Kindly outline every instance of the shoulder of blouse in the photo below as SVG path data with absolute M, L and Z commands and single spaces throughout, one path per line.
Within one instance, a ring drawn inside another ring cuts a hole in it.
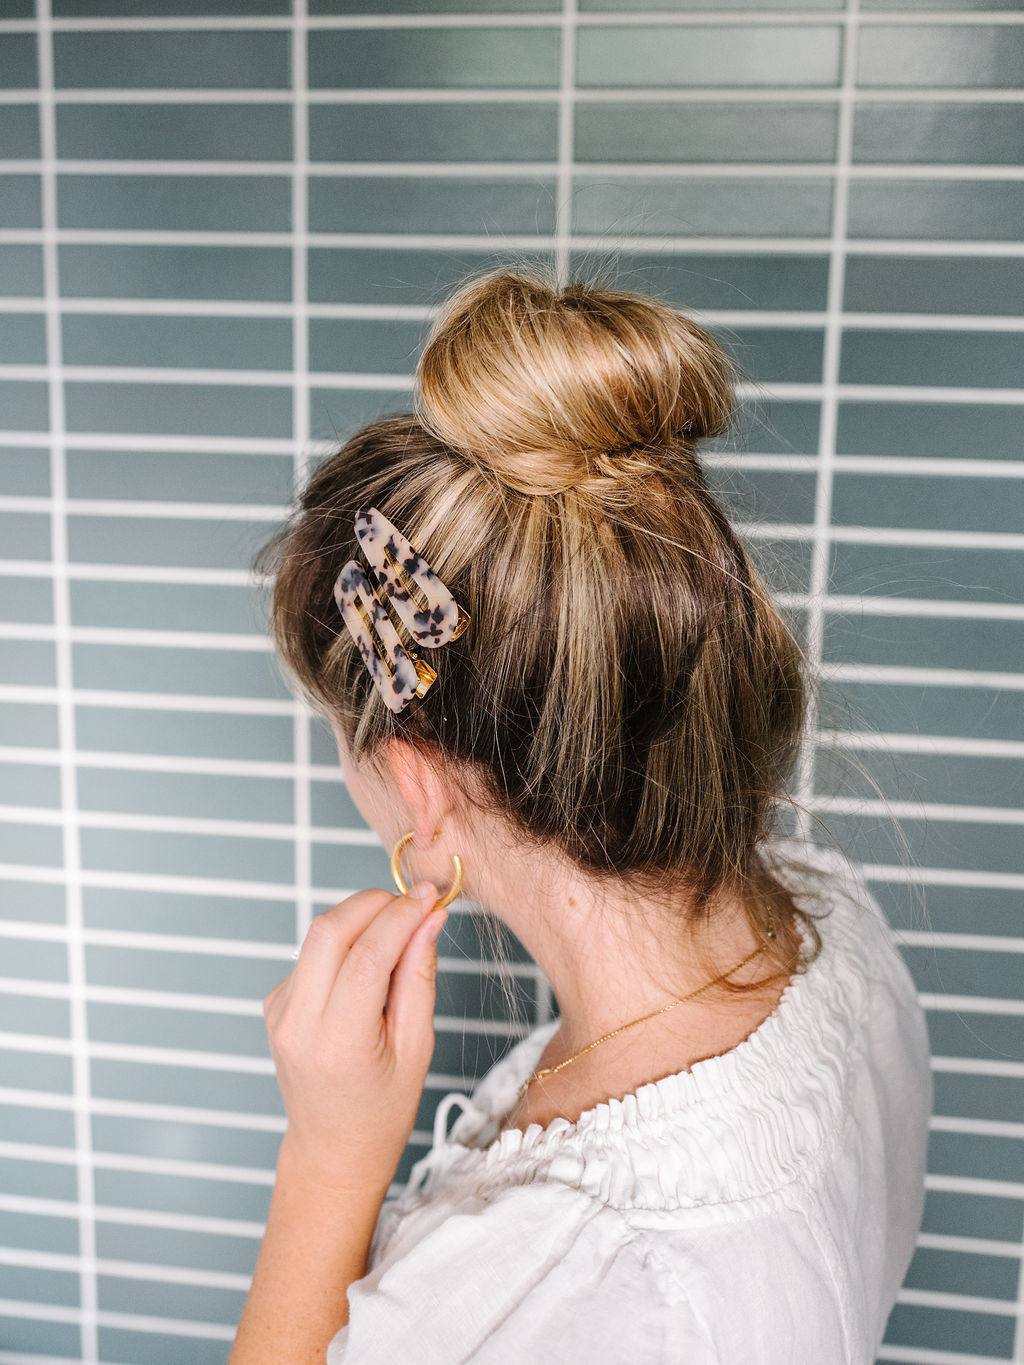
M 413 1168 L 405 1192 L 386 1206 L 380 1239 L 407 1214 L 443 1193 L 448 1204 L 471 1192 L 486 1199 L 508 1185 L 546 1181 L 569 1187 L 614 1208 L 638 1213 L 742 1204 L 748 1215 L 776 1204 L 795 1181 L 808 1182 L 828 1163 L 841 1138 L 850 1109 L 853 1072 L 863 1064 L 866 1035 L 862 1020 L 875 982 L 883 978 L 909 1009 L 918 1009 L 914 985 L 881 908 L 842 855 L 792 840 L 772 845 L 773 861 L 804 907 L 816 915 L 823 948 L 817 958 L 789 981 L 771 1015 L 734 1049 L 594 1106 L 573 1122 L 559 1117 L 545 1126 L 501 1130 L 500 1122 L 558 1025 L 557 1019 L 536 1027 L 487 1073 L 470 1097 L 454 1091 L 444 1097 L 436 1113 L 432 1149 Z M 463 1109 L 449 1136 L 445 1131 L 452 1104 Z

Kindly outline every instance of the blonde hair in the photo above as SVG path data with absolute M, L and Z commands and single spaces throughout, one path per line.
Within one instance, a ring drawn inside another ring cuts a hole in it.
M 523 844 L 555 850 L 599 884 L 613 880 L 677 909 L 685 891 L 692 925 L 706 925 L 724 896 L 737 898 L 762 935 L 771 908 L 779 936 L 767 949 L 782 979 L 806 967 L 822 947 L 811 914 L 797 905 L 765 854 L 799 745 L 806 708 L 801 652 L 704 478 L 696 443 L 726 432 L 734 415 L 737 369 L 710 333 L 655 297 L 578 281 L 561 286 L 538 270 L 492 270 L 463 284 L 440 310 L 418 362 L 415 413 L 383 418 L 360 429 L 311 473 L 289 522 L 260 553 L 255 568 L 274 575 L 271 623 L 280 658 L 312 703 L 345 737 L 356 762 L 371 762 L 396 735 L 429 753 L 468 800 L 506 821 Z M 352 518 L 362 504 L 375 505 L 406 534 L 472 616 L 471 628 L 441 651 L 434 686 L 396 715 L 385 708 L 339 615 L 331 591 L 340 568 L 357 550 Z M 796 920 L 809 927 L 813 950 L 801 959 Z

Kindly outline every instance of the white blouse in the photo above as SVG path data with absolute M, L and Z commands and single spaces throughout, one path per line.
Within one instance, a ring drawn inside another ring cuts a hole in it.
M 911 1258 L 923 1212 L 926 1144 L 933 1094 L 926 1024 L 914 985 L 882 910 L 840 855 L 805 850 L 824 876 L 783 872 L 805 907 L 820 914 L 821 955 L 788 983 L 771 1015 L 737 1047 L 585 1111 L 574 1124 L 563 1118 L 522 1130 L 500 1128 L 559 1021 L 538 1026 L 487 1073 L 470 1098 L 452 1091 L 436 1110 L 433 1148 L 413 1168 L 405 1191 L 382 1207 L 363 1277 L 349 1287 L 350 1319 L 329 1344 L 326 1365 L 430 1365 L 616 1362 L 642 1365 L 872 1365 Z M 463 1111 L 446 1137 L 451 1104 Z

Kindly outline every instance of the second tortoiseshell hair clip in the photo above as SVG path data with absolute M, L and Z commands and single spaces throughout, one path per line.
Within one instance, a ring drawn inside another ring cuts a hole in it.
M 356 559 L 346 562 L 334 584 L 334 596 L 344 621 L 383 700 L 392 712 L 399 712 L 416 696 L 424 696 L 438 675 L 415 650 L 403 645 L 392 616 L 392 612 L 415 642 L 433 650 L 462 635 L 471 618 L 411 543 L 378 509 L 369 506 L 358 509 L 354 521 L 355 532 L 376 581 L 372 582 Z

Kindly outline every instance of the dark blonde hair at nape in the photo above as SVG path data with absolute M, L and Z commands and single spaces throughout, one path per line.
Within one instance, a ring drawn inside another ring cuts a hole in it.
M 688 914 L 690 929 L 705 928 L 725 898 L 738 898 L 760 934 L 772 909 L 779 935 L 765 950 L 778 980 L 806 967 L 822 947 L 811 912 L 797 905 L 765 852 L 800 744 L 806 708 L 802 654 L 705 481 L 696 444 L 726 432 L 734 413 L 737 370 L 711 334 L 658 298 L 577 280 L 561 286 L 540 270 L 494 270 L 465 282 L 440 310 L 418 362 L 415 411 L 366 424 L 312 471 L 289 522 L 260 552 L 255 568 L 274 577 L 271 624 L 280 659 L 313 704 L 346 739 L 357 763 L 374 763 L 388 739 L 400 737 L 434 758 L 472 806 L 502 818 L 522 845 L 550 849 L 599 885 L 627 886 L 644 905 Z M 397 715 L 386 709 L 339 614 L 331 591 L 340 567 L 357 553 L 353 514 L 363 504 L 373 504 L 403 531 L 471 615 L 471 628 L 439 652 L 436 682 Z M 800 956 L 800 920 L 810 929 L 811 951 Z

